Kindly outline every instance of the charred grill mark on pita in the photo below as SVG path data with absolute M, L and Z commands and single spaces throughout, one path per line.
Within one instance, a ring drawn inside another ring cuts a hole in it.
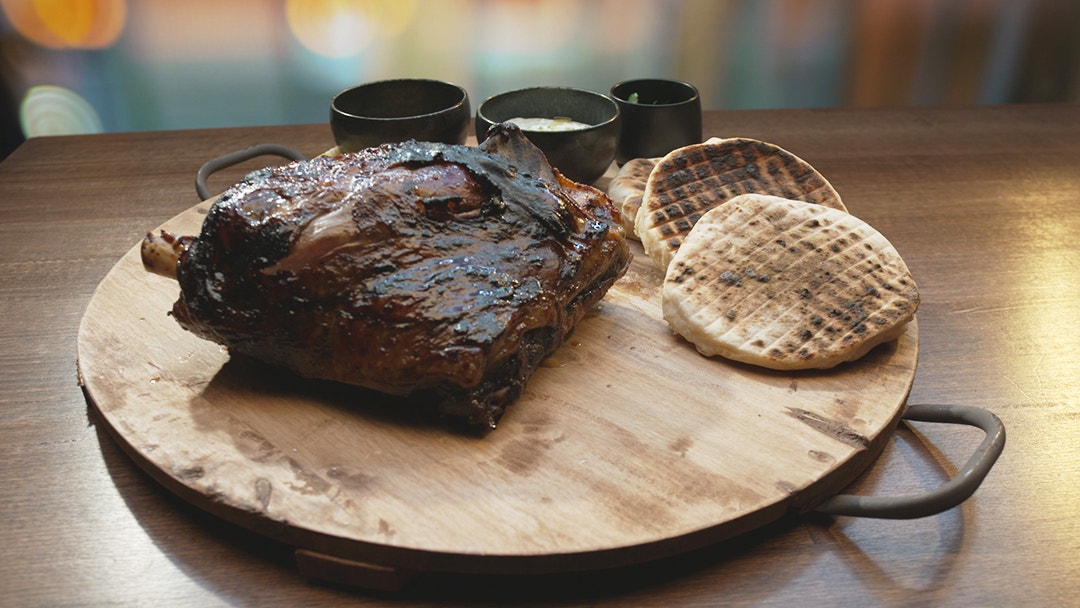
M 652 259 L 665 268 L 687 234 L 706 212 L 739 195 L 751 193 L 763 193 L 845 209 L 839 196 L 829 183 L 809 164 L 776 145 L 747 138 L 722 139 L 680 148 L 661 159 L 650 173 L 641 202 L 642 212 L 635 222 L 635 231 Z
M 894 339 L 913 315 L 919 297 L 904 262 L 882 236 L 860 220 L 841 211 L 807 203 L 760 195 L 745 195 L 707 213 L 689 235 L 673 259 L 668 276 L 680 278 L 664 284 L 664 315 L 674 329 L 708 355 L 717 355 L 777 369 L 826 368 L 860 356 L 881 341 Z

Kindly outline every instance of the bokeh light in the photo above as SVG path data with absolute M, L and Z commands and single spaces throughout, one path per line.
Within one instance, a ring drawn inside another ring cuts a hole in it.
M 29 89 L 20 106 L 19 119 L 24 136 L 28 138 L 46 136 L 99 133 L 103 131 L 102 120 L 88 101 L 70 89 L 53 85 L 39 85 Z
M 102 49 L 113 45 L 123 31 L 127 15 L 127 6 L 124 0 L 0 0 L 0 6 L 8 20 L 21 35 L 41 46 L 56 49 Z
M 486 52 L 508 55 L 529 55 L 538 56 L 563 50 L 577 43 L 588 44 L 589 40 L 581 36 L 582 32 L 592 28 L 582 16 L 585 9 L 578 0 L 548 0 L 541 2 L 533 0 L 520 0 L 512 2 L 494 2 L 483 7 L 477 15 L 481 22 L 479 29 L 482 34 L 476 42 Z
M 313 53 L 330 58 L 344 58 L 357 55 L 381 41 L 396 38 L 408 27 L 416 14 L 416 0 L 285 0 L 286 21 L 291 32 L 301 44 Z
M 332 94 L 359 82 L 402 77 L 438 78 L 465 86 L 476 103 L 502 91 L 544 84 L 578 87 L 603 92 L 614 82 L 636 77 L 671 77 L 697 84 L 707 109 L 1045 102 L 1075 102 L 1080 98 L 1079 43 L 1080 2 L 1032 0 L 1022 2 L 937 0 L 848 2 L 841 0 L 779 0 L 775 2 L 716 2 L 697 0 L 0 0 L 0 152 L 12 149 L 20 141 L 19 104 L 33 85 L 61 85 L 90 102 L 110 131 L 325 122 Z

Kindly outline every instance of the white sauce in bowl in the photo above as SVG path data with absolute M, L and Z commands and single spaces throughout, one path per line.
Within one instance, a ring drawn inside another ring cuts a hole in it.
M 526 117 L 517 117 L 506 121 L 516 125 L 524 131 L 555 132 L 579 130 L 589 128 L 593 125 L 581 123 L 565 117 L 548 118 Z

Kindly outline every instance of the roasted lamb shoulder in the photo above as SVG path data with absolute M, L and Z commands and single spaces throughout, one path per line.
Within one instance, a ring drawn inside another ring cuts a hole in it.
M 402 404 L 432 404 L 443 414 L 462 417 L 490 428 L 521 392 L 540 362 L 565 340 L 574 326 L 624 272 L 631 257 L 616 208 L 602 191 L 563 178 L 514 125 L 496 125 L 478 148 L 413 141 L 389 144 L 338 157 L 321 157 L 257 171 L 223 193 L 211 207 L 198 236 L 148 235 L 141 250 L 146 268 L 177 278 L 181 293 L 171 312 L 183 328 L 238 353 L 291 369 L 301 376 L 353 384 L 402 397 Z

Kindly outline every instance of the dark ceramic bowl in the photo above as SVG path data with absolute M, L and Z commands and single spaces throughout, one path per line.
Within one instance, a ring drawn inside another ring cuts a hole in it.
M 368 83 L 342 91 L 333 98 L 330 105 L 330 123 L 335 141 L 342 152 L 351 152 L 381 144 L 410 140 L 463 144 L 466 140 L 471 113 L 470 102 L 466 91 L 458 85 L 436 80 L 420 79 L 396 79 Z
M 522 131 L 531 142 L 543 151 L 549 162 L 568 178 L 581 183 L 591 184 L 597 181 L 609 168 L 614 158 L 620 131 L 620 115 L 618 105 L 605 95 L 580 89 L 557 87 L 535 87 L 502 93 L 489 98 L 479 105 L 476 113 L 475 128 L 478 141 L 483 141 L 489 128 L 493 125 L 517 118 L 567 118 L 589 126 L 569 131 L 538 131 L 523 127 Z
M 699 93 L 693 85 L 681 81 L 665 79 L 635 79 L 614 84 L 610 91 L 611 96 L 618 104 L 623 117 L 619 148 L 616 157 L 616 162 L 621 165 L 634 158 L 660 157 L 675 149 L 702 141 L 702 111 Z

